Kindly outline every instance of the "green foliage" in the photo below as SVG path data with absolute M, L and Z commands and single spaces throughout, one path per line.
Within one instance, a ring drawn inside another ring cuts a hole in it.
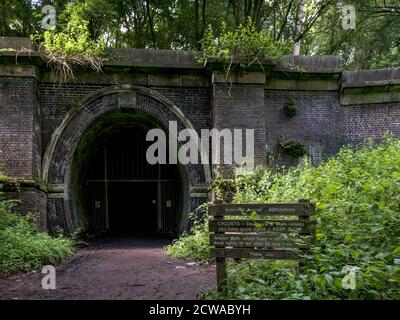
M 199 44 L 207 29 L 208 24 L 212 26 L 214 33 L 212 38 L 217 39 L 228 30 L 234 32 L 240 24 L 245 24 L 250 16 L 256 31 L 271 35 L 273 41 L 289 44 L 301 39 L 301 55 L 339 55 L 345 67 L 351 69 L 363 69 L 377 66 L 382 67 L 396 66 L 400 60 L 390 52 L 399 45 L 399 35 L 398 31 L 400 6 L 398 0 L 353 0 L 349 2 L 356 8 L 356 30 L 345 30 L 342 26 L 342 8 L 347 2 L 327 0 L 304 1 L 304 16 L 301 34 L 296 33 L 297 11 L 300 1 L 287 0 L 273 1 L 248 0 L 244 1 L 196 0 L 155 0 L 149 1 L 133 0 L 129 1 L 113 0 L 54 0 L 50 1 L 2 0 L 0 6 L 0 36 L 17 36 L 28 37 L 40 31 L 41 9 L 45 4 L 51 4 L 56 8 L 59 22 L 66 23 L 62 19 L 63 13 L 70 4 L 82 13 L 79 18 L 88 22 L 89 37 L 91 41 L 105 41 L 109 47 L 126 48 L 126 47 L 189 50 L 199 50 Z M 226 29 L 222 31 L 221 20 L 225 23 Z
M 100 56 L 104 53 L 105 47 L 105 43 L 102 41 L 95 41 L 91 39 L 88 27 L 89 22 L 85 17 L 86 7 L 68 4 L 65 11 L 62 12 L 58 17 L 59 22 L 57 26 L 44 31 L 43 36 L 38 35 L 33 39 L 38 40 L 43 40 L 43 45 L 48 52 L 60 54 L 62 57 L 66 58 L 70 56 L 79 54 L 91 56 Z
M 27 271 L 38 268 L 43 265 L 56 263 L 73 253 L 72 240 L 60 235 L 56 237 L 52 237 L 45 233 L 39 232 L 36 226 L 36 219 L 34 215 L 22 216 L 11 212 L 13 206 L 16 201 L 4 200 L 0 199 L 0 273 L 9 274 L 20 271 Z
M 281 149 L 287 154 L 297 158 L 305 156 L 307 154 L 307 150 L 306 146 L 302 143 L 295 140 L 289 139 L 285 139 L 281 137 L 281 138 L 278 139 L 278 144 Z
M 374 58 L 371 65 L 371 68 L 375 69 L 391 67 L 399 67 L 400 65 L 400 49 L 397 45 L 389 49 L 389 51 Z
M 299 199 L 310 199 L 316 206 L 316 214 L 312 218 L 316 223 L 316 241 L 312 246 L 309 254 L 302 257 L 303 271 L 299 275 L 295 261 L 245 261 L 241 263 L 231 263 L 229 267 L 229 285 L 225 293 L 207 292 L 203 298 L 224 299 L 400 299 L 400 265 L 394 261 L 400 258 L 400 140 L 387 136 L 379 145 L 368 142 L 356 148 L 345 147 L 334 157 L 317 167 L 313 167 L 306 162 L 300 166 L 284 171 L 275 171 L 259 167 L 252 173 L 246 173 L 226 182 L 213 183 L 215 188 L 235 190 L 233 203 L 260 203 L 295 202 Z M 342 279 L 346 274 L 342 271 L 345 266 L 352 266 L 360 268 L 356 275 L 356 289 L 349 290 L 342 287 Z M 208 234 L 204 231 L 202 243 L 206 246 Z M 222 196 L 225 191 L 215 190 Z
M 43 33 L 38 33 L 32 37 L 34 41 L 38 43 L 41 50 L 42 56 L 46 59 L 49 66 L 52 67 L 61 82 L 64 82 L 74 78 L 74 70 L 89 68 L 98 72 L 102 69 L 103 61 L 107 56 L 105 42 L 100 39 L 96 40 L 92 40 L 89 30 L 89 22 L 86 18 L 85 13 L 87 9 L 84 4 L 80 6 L 71 4 L 67 4 L 66 9 L 63 13 L 59 15 L 59 22 L 57 26 L 44 31 Z
M 291 99 L 288 99 L 283 108 L 283 110 L 286 116 L 290 118 L 294 117 L 298 113 L 299 109 L 296 103 L 293 98 L 289 98 Z
M 210 24 L 202 40 L 202 56 L 199 61 L 205 63 L 209 60 L 214 60 L 230 65 L 233 63 L 244 63 L 247 67 L 255 63 L 261 63 L 262 60 L 268 57 L 273 58 L 279 61 L 287 51 L 288 47 L 283 45 L 279 42 L 273 40 L 270 33 L 261 31 L 257 31 L 250 18 L 249 18 L 246 24 L 241 24 L 233 31 L 228 31 L 224 22 L 221 27 L 222 33 L 215 38 L 213 29 Z
M 190 233 L 184 233 L 180 238 L 176 240 L 170 245 L 166 246 L 166 252 L 170 255 L 182 259 L 196 260 L 205 262 L 209 260 L 208 235 L 208 210 L 207 212 L 208 204 L 200 205 L 192 214 L 191 219 L 194 225 L 192 228 Z M 196 216 L 200 214 L 200 218 Z

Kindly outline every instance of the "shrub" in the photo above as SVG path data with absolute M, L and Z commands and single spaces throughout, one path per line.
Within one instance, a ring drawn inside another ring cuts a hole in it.
M 294 99 L 290 98 L 285 104 L 283 108 L 283 110 L 286 116 L 290 118 L 294 117 L 298 112 L 299 110 L 297 105 Z
M 278 138 L 278 144 L 281 149 L 287 154 L 297 158 L 304 156 L 307 154 L 307 150 L 306 146 L 302 143 L 295 140 L 289 139 L 280 138 L 279 140 Z
M 208 236 L 208 220 L 207 203 L 198 208 L 192 213 L 191 218 L 194 224 L 192 228 L 190 233 L 184 233 L 179 239 L 175 240 L 172 244 L 165 247 L 167 254 L 168 254 L 177 258 L 184 259 L 195 260 L 204 262 L 208 261 L 209 257 Z M 200 214 L 200 217 L 196 217 L 196 214 Z
M 0 273 L 9 274 L 19 271 L 27 271 L 38 268 L 43 265 L 56 263 L 73 253 L 72 240 L 61 235 L 53 238 L 46 233 L 39 232 L 36 226 L 35 215 L 22 216 L 11 212 L 14 205 L 15 201 L 4 200 L 0 199 Z
M 218 37 L 215 37 L 211 24 L 206 31 L 204 37 L 201 42 L 202 46 L 202 55 L 199 62 L 207 63 L 208 60 L 215 60 L 230 65 L 233 63 L 242 63 L 246 66 L 250 66 L 254 63 L 261 63 L 262 60 L 268 57 L 273 58 L 279 61 L 282 59 L 283 55 L 289 52 L 290 45 L 283 45 L 279 42 L 273 40 L 271 34 L 263 31 L 258 32 L 249 17 L 247 24 L 241 24 L 233 31 L 226 30 L 226 26 L 223 22 L 221 27 L 222 31 Z

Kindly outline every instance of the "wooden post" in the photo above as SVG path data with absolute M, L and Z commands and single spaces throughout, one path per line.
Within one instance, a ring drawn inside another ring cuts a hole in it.
M 218 292 L 221 292 L 225 290 L 227 283 L 226 261 L 226 258 L 219 257 L 217 258 L 216 259 L 216 268 L 217 284 L 217 288 Z M 222 215 L 216 215 L 215 217 L 214 215 L 214 220 L 218 221 L 219 220 L 224 220 L 224 216 Z M 218 200 L 214 200 L 213 204 L 222 204 L 223 202 L 224 201 Z M 223 234 L 223 232 L 217 232 L 214 234 Z M 221 248 L 218 246 L 216 246 L 216 248 Z
M 302 273 L 304 270 L 304 266 L 300 258 L 298 261 L 298 273 Z M 305 221 L 309 221 L 310 219 L 310 215 L 300 215 L 299 218 L 299 220 Z M 307 209 L 310 205 L 311 207 L 311 201 L 302 199 L 297 202 L 302 203 L 308 204 Z M 306 236 L 310 235 L 309 231 L 304 233 L 299 233 L 299 236 Z M 306 250 L 305 248 L 301 248 L 302 253 L 304 254 Z

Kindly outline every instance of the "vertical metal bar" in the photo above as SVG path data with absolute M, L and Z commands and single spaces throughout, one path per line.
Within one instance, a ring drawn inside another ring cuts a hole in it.
M 160 178 L 160 164 L 158 164 L 158 173 L 157 192 L 157 208 L 158 226 L 158 231 L 162 231 L 163 227 L 162 222 L 162 195 L 161 197 L 162 188 Z
M 110 229 L 109 228 L 109 214 L 108 195 L 108 183 L 107 164 L 107 155 L 106 146 L 104 146 L 104 167 L 105 185 L 105 214 L 106 230 Z

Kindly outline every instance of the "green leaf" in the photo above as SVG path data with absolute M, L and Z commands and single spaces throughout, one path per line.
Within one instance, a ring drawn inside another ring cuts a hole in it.
M 397 247 L 393 250 L 393 254 L 397 254 L 400 253 L 400 246 L 398 247 Z
M 372 226 L 370 230 L 371 230 L 372 233 L 376 233 L 383 230 L 384 228 L 384 227 L 380 225 L 375 225 L 377 226 Z
M 256 278 L 255 280 L 261 284 L 266 285 L 267 283 L 262 279 Z
M 330 287 L 333 283 L 333 277 L 331 275 L 327 274 L 325 274 L 325 278 L 329 286 L 330 284 Z

